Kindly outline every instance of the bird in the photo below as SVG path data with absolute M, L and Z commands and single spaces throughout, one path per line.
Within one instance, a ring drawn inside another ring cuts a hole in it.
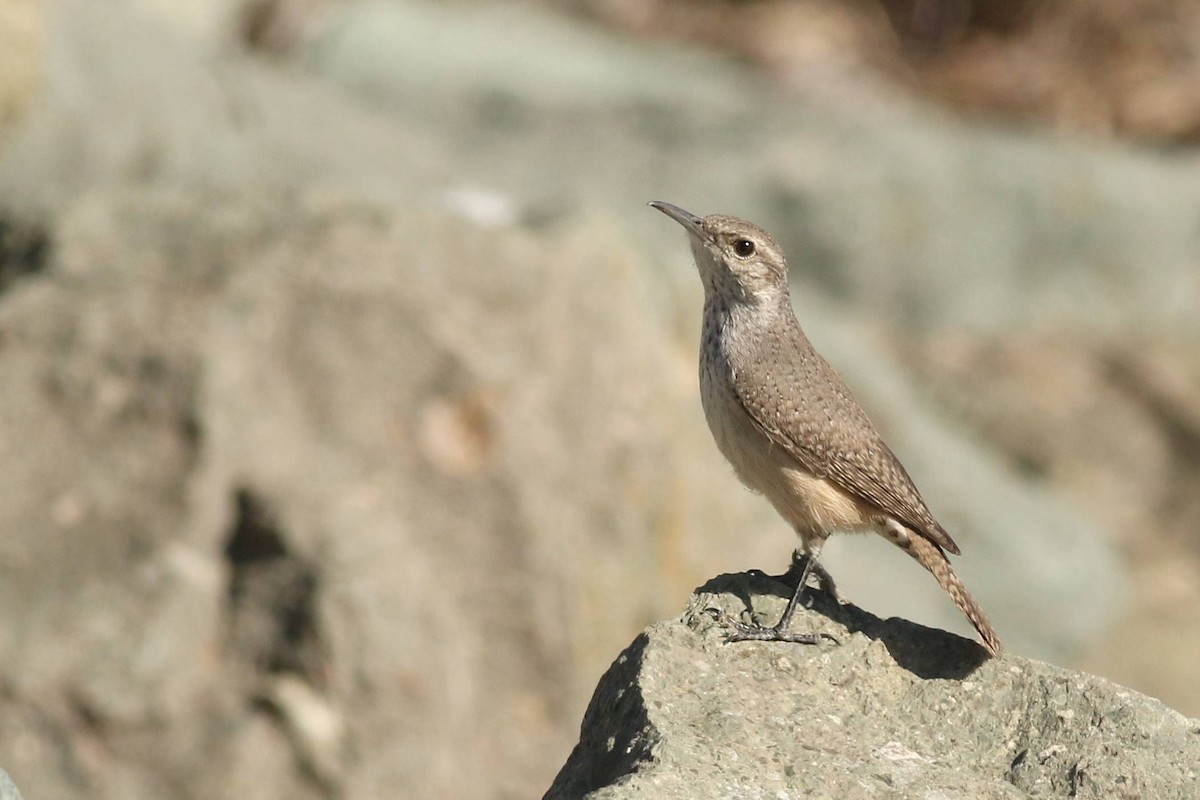
M 824 544 L 834 532 L 875 532 L 904 551 L 929 571 L 976 630 L 986 650 L 998 657 L 1003 647 L 987 616 L 955 573 L 947 554 L 960 555 L 960 548 L 931 512 L 903 465 L 882 438 L 839 374 L 813 347 L 796 318 L 791 301 L 785 255 L 775 240 L 761 227 L 737 217 L 721 215 L 698 216 L 670 203 L 655 200 L 648 204 L 681 225 L 686 232 L 705 293 L 699 361 L 700 396 L 706 421 L 718 448 L 743 484 L 765 497 L 801 540 L 793 559 L 801 577 L 778 624 L 771 626 L 734 622 L 728 639 L 816 643 L 820 637 L 788 630 L 810 576 L 842 603 L 833 578 L 818 561 Z

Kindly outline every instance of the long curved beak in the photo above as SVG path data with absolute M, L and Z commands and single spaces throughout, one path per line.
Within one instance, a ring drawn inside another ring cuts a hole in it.
M 675 205 L 661 201 L 650 201 L 648 205 L 660 211 L 681 225 L 690 233 L 702 240 L 708 240 L 708 235 L 703 228 L 703 222 L 701 218 Z

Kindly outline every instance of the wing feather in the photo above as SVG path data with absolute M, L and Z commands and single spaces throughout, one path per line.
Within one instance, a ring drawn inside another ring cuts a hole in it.
M 739 380 L 734 381 L 734 394 L 751 420 L 774 443 L 788 452 L 806 471 L 829 480 L 871 504 L 948 552 L 959 555 L 959 547 L 932 515 L 908 473 L 881 437 L 839 376 L 812 347 L 800 331 L 799 338 L 779 337 L 769 347 L 796 346 L 807 349 L 806 357 L 798 360 L 794 351 L 785 358 L 755 359 L 760 363 L 794 365 L 771 374 L 753 366 L 744 366 Z

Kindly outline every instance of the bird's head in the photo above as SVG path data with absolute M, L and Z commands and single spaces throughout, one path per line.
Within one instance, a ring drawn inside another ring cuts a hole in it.
M 780 247 L 768 233 L 753 223 L 732 216 L 712 215 L 701 218 L 677 206 L 662 201 L 651 201 L 650 205 L 679 223 L 687 232 L 695 260 L 707 293 L 718 293 L 730 300 L 756 304 L 787 299 L 788 289 L 786 260 Z

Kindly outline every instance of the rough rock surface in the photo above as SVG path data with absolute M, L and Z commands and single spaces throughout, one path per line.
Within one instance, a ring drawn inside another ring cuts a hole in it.
M 722 575 L 699 589 L 681 618 L 651 626 L 626 649 L 602 678 L 583 721 L 580 740 L 545 797 L 550 798 L 845 798 L 1150 798 L 1184 800 L 1200 793 L 1200 720 L 1186 718 L 1157 701 L 1090 675 L 1061 669 L 1010 654 L 992 661 L 978 644 L 898 619 L 882 620 L 818 593 L 810 610 L 796 618 L 796 628 L 835 636 L 839 644 L 724 643 L 720 619 L 748 612 L 770 621 L 778 618 L 790 589 L 759 574 Z

